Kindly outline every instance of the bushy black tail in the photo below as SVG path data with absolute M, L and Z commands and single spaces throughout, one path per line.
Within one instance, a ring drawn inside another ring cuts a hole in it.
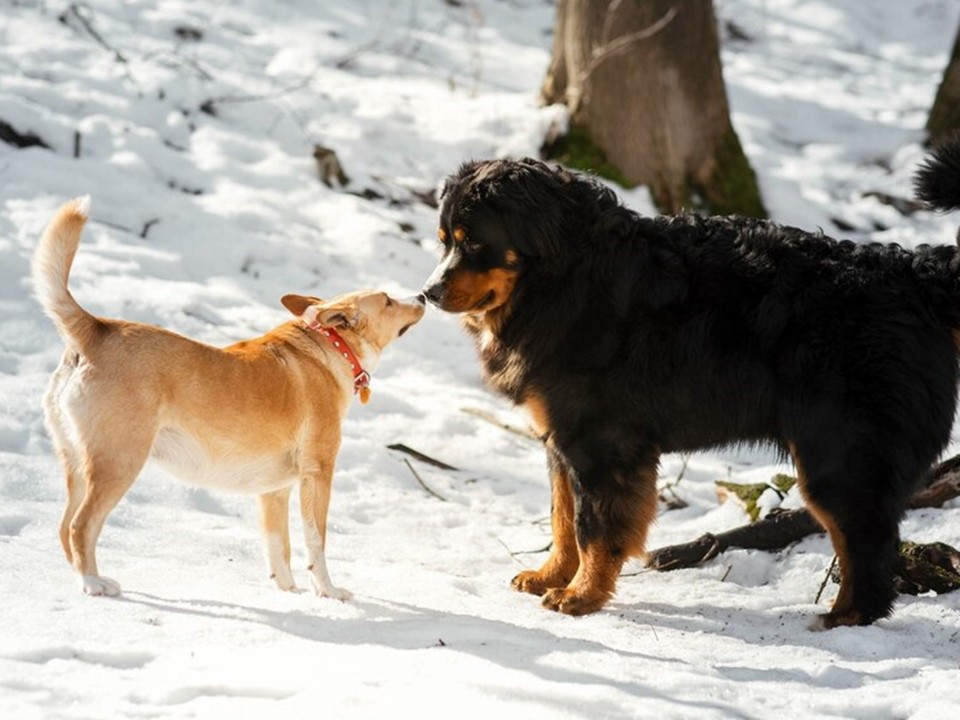
M 930 205 L 934 209 L 948 211 L 960 209 L 960 132 L 934 149 L 917 170 L 914 179 L 914 186 L 917 197 Z

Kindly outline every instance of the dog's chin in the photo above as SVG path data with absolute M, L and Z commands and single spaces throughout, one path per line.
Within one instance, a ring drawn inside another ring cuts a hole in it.
M 494 309 L 498 306 L 496 293 L 494 290 L 490 290 L 469 310 L 466 312 L 475 313 L 485 312 Z

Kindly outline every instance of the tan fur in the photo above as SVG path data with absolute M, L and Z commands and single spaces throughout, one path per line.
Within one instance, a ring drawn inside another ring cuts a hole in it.
M 616 546 L 611 545 L 609 541 L 599 540 L 584 546 L 577 541 L 576 548 L 579 554 L 578 566 L 571 561 L 566 567 L 576 567 L 576 573 L 566 586 L 554 586 L 542 593 L 542 604 L 550 609 L 573 615 L 579 615 L 591 613 L 602 608 L 613 594 L 617 579 L 624 563 L 629 557 L 643 555 L 648 531 L 656 516 L 658 496 L 656 486 L 656 470 L 654 466 L 636 479 L 637 494 L 635 505 L 636 516 L 633 525 L 624 537 L 619 538 Z M 554 530 L 554 543 L 570 544 L 570 537 L 563 534 L 565 517 L 557 518 L 558 509 L 555 505 L 552 509 L 552 522 Z M 560 513 L 569 513 L 569 533 L 573 536 L 573 499 L 571 493 L 569 508 L 561 506 Z M 514 588 L 532 593 L 532 588 L 518 586 L 515 581 Z M 547 570 L 546 565 L 540 572 Z
M 287 514 L 291 487 L 299 481 L 311 579 L 318 594 L 342 598 L 349 595 L 331 584 L 323 555 L 328 505 L 335 461 L 341 438 L 341 424 L 354 393 L 353 372 L 327 339 L 304 327 L 304 321 L 329 321 L 348 342 L 366 369 L 372 373 L 383 348 L 423 315 L 423 302 L 398 302 L 381 292 L 365 291 L 344 295 L 329 301 L 289 294 L 282 302 L 303 318 L 283 324 L 264 335 L 221 350 L 151 325 L 93 317 L 76 302 L 67 288 L 68 273 L 87 217 L 87 205 L 73 200 L 60 209 L 41 239 L 33 262 L 33 282 L 42 305 L 54 321 L 67 346 L 44 400 L 47 425 L 66 477 L 67 500 L 59 531 L 63 550 L 90 594 L 119 594 L 119 584 L 99 575 L 94 550 L 104 520 L 136 478 L 148 458 L 153 457 L 179 478 L 212 488 L 258 494 L 271 574 L 281 589 L 293 589 Z
M 796 469 L 800 491 L 810 513 L 827 532 L 835 551 L 840 570 L 841 580 L 838 594 L 829 613 L 821 616 L 815 620 L 812 629 L 830 629 L 841 626 L 856 626 L 862 623 L 862 616 L 853 609 L 853 581 L 848 569 L 851 567 L 846 539 L 832 515 L 812 500 L 807 491 L 807 478 L 803 464 L 793 443 L 789 443 L 788 447 Z
M 521 572 L 513 578 L 512 585 L 516 590 L 542 596 L 550 589 L 567 587 L 578 570 L 580 561 L 574 524 L 574 501 L 569 474 L 562 463 L 552 462 L 550 469 L 551 491 L 551 519 L 552 541 L 548 558 L 538 570 Z M 540 395 L 530 390 L 525 397 L 522 406 L 529 417 L 533 431 L 550 447 L 550 438 L 552 426 L 546 404 Z
M 544 606 L 572 615 L 586 614 L 600 609 L 612 596 L 622 565 L 628 557 L 643 555 L 648 530 L 657 513 L 656 462 L 631 483 L 637 488 L 634 524 L 615 546 L 601 540 L 582 547 L 576 535 L 575 518 L 575 501 L 569 473 L 562 462 L 551 462 L 550 473 L 552 494 L 551 511 L 552 542 L 548 558 L 538 570 L 521 572 L 513 578 L 512 585 L 516 590 L 542 596 Z M 547 406 L 542 397 L 534 391 L 528 391 L 521 405 L 529 416 L 534 432 L 543 439 L 550 454 L 553 427 Z
M 461 268 L 452 272 L 446 286 L 447 298 L 443 309 L 453 312 L 475 313 L 481 311 L 488 312 L 504 306 L 509 299 L 518 277 L 518 270 L 503 268 L 495 268 L 482 272 L 477 272 Z
M 574 525 L 574 501 L 568 473 L 561 468 L 553 468 L 550 475 L 552 495 L 551 504 L 551 519 L 552 541 L 548 558 L 538 570 L 521 572 L 514 577 L 511 584 L 516 590 L 542 596 L 549 590 L 566 588 L 570 583 L 579 569 L 580 559 Z

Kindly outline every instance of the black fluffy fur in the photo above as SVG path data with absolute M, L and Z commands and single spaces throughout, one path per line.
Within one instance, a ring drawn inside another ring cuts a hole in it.
M 955 412 L 958 374 L 956 334 L 960 324 L 960 259 L 955 245 L 925 246 L 910 252 L 898 246 L 839 241 L 766 221 L 733 217 L 644 217 L 622 206 L 614 193 L 590 177 L 526 159 L 467 163 L 447 181 L 441 205 L 441 228 L 463 227 L 472 242 L 519 253 L 518 279 L 492 330 L 495 342 L 482 342 L 481 360 L 492 386 L 521 405 L 531 394 L 544 400 L 550 420 L 549 448 L 568 469 L 575 497 L 577 542 L 582 548 L 598 540 L 617 553 L 634 517 L 640 491 L 631 484 L 647 482 L 660 453 L 695 450 L 734 443 L 772 443 L 794 457 L 802 471 L 804 496 L 819 518 L 834 526 L 832 538 L 848 565 L 843 571 L 848 594 L 825 619 L 827 624 L 867 624 L 890 613 L 895 596 L 891 575 L 897 553 L 898 525 L 909 496 L 948 442 Z M 938 150 L 918 172 L 918 196 L 941 209 L 960 208 L 960 142 Z M 478 273 L 496 264 L 497 252 L 461 260 Z M 426 293 L 442 306 L 442 279 Z
M 933 208 L 946 211 L 960 209 L 960 138 L 955 137 L 935 148 L 918 170 L 915 179 L 915 189 L 918 197 L 932 206 Z

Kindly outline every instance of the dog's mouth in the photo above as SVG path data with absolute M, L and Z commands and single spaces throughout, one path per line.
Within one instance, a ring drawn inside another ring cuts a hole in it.
M 397 337 L 401 337 L 416 323 L 410 323 L 400 329 Z

